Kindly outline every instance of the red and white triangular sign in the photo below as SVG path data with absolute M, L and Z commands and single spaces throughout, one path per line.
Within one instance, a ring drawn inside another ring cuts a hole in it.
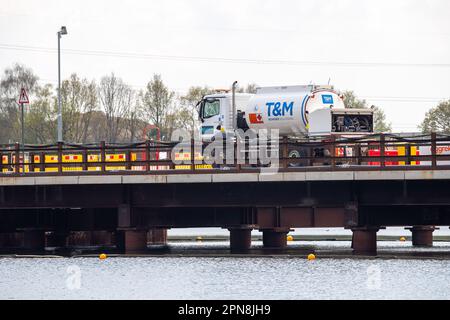
M 29 101 L 25 88 L 22 88 L 21 90 L 20 97 L 18 103 L 21 104 L 29 104 Z

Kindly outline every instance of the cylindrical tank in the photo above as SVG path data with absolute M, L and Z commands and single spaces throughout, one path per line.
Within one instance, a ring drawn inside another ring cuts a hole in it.
M 257 92 L 249 101 L 245 109 L 245 115 L 247 123 L 250 129 L 278 129 L 281 135 L 295 135 L 308 133 L 308 114 L 318 109 L 335 108 L 345 108 L 343 100 L 331 87 L 320 87 L 310 85 L 306 86 L 295 86 L 258 88 Z

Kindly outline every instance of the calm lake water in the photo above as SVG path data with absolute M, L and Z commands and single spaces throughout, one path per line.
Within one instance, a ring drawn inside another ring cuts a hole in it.
M 353 258 L 337 259 L 321 259 L 319 254 L 315 261 L 307 261 L 303 255 L 296 257 L 158 257 L 133 258 L 113 257 L 103 260 L 96 258 L 0 258 L 0 299 L 450 299 L 450 260 L 426 259 L 357 259 Z M 380 251 L 417 251 L 407 242 L 383 242 L 379 241 Z M 313 246 L 319 249 L 336 248 L 349 248 L 349 243 L 342 241 L 326 242 L 298 243 L 299 248 Z M 450 243 L 437 243 L 437 246 L 430 250 L 450 253 Z M 193 243 L 193 247 L 208 246 L 225 248 L 226 244 Z M 177 244 L 181 248 L 189 244 Z
M 229 236 L 229 230 L 218 228 L 175 228 L 170 230 L 169 228 L 168 235 L 180 236 L 203 235 L 216 235 Z M 289 234 L 296 235 L 347 235 L 351 237 L 352 231 L 344 228 L 296 228 Z M 377 235 L 382 236 L 410 236 L 411 232 L 402 227 L 388 227 L 388 228 L 379 230 Z M 446 226 L 434 231 L 433 236 L 450 236 L 450 228 Z M 263 234 L 257 230 L 253 230 L 252 233 L 254 235 Z

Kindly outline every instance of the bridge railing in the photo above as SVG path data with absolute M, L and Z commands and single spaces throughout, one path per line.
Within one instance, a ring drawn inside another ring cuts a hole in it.
M 187 173 L 224 172 L 253 172 L 257 169 L 271 167 L 281 171 L 362 170 L 383 170 L 450 169 L 450 136 L 435 133 L 419 135 L 374 134 L 356 137 L 329 136 L 312 139 L 297 139 L 284 137 L 280 139 L 269 139 L 262 144 L 260 140 L 245 139 L 241 140 L 232 139 L 210 142 L 201 142 L 193 140 L 185 142 L 146 141 L 129 144 L 110 144 L 103 142 L 96 144 L 79 144 L 61 143 L 45 145 L 26 145 L 22 147 L 19 143 L 0 146 L 0 176 L 25 175 L 53 175 L 123 173 L 136 174 Z

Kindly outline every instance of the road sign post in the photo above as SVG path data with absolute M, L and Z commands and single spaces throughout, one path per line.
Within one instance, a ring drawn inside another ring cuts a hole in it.
M 24 141 L 24 104 L 29 104 L 29 101 L 25 88 L 21 88 L 20 96 L 19 99 L 18 103 L 20 104 L 21 108 L 21 140 L 22 156 L 22 160 L 24 163 L 25 154 L 24 150 L 25 146 Z
M 21 143 L 23 149 L 24 147 L 24 103 L 21 103 Z

